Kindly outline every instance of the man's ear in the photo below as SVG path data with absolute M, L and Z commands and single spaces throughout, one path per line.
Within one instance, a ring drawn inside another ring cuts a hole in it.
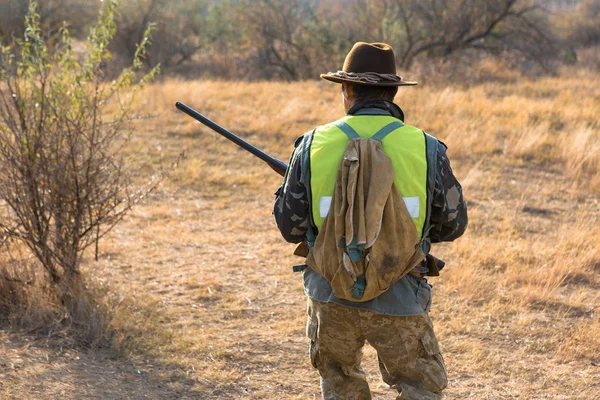
M 349 83 L 345 82 L 342 82 L 342 90 L 344 98 L 347 101 L 351 98 L 353 94 L 352 91 L 352 87 Z

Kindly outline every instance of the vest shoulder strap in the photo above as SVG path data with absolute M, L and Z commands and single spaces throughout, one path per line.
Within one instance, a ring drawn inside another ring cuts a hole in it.
M 399 121 L 395 121 L 390 123 L 382 128 L 371 137 L 371 139 L 374 139 L 380 141 L 392 132 L 404 126 L 405 125 L 401 122 Z
M 356 131 L 349 125 L 344 121 L 343 120 L 339 120 L 333 123 L 333 125 L 337 127 L 343 131 L 350 139 L 360 138 L 360 137 Z
M 404 126 L 403 122 L 395 121 L 388 124 L 375 133 L 371 138 L 372 139 L 380 141 L 392 132 Z M 360 138 L 360 135 L 348 124 L 342 120 L 337 121 L 332 124 L 344 132 L 350 139 Z

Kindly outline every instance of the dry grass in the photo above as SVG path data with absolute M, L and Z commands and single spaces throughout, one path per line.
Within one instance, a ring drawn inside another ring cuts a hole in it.
M 39 337 L 46 337 L 67 346 L 101 347 L 110 343 L 113 333 L 110 327 L 114 309 L 120 306 L 118 299 L 108 293 L 107 288 L 97 286 L 94 277 L 85 280 L 75 279 L 67 289 L 50 285 L 46 275 L 32 257 L 25 257 L 21 251 L 21 257 L 7 257 L 5 252 L 0 262 L 0 325 L 18 329 L 21 333 L 34 334 Z M 10 245 L 12 251 L 19 245 Z
M 84 271 L 100 286 L 109 286 L 114 296 L 120 297 L 111 325 L 119 354 L 106 359 L 94 352 L 77 354 L 80 360 L 61 358 L 53 364 L 43 360 L 54 348 L 32 350 L 13 333 L 2 333 L 4 364 L 20 363 L 21 368 L 4 370 L 0 394 L 8 398 L 187 398 L 308 399 L 318 394 L 318 377 L 308 362 L 304 335 L 305 301 L 300 280 L 288 267 L 300 261 L 291 256 L 293 246 L 284 244 L 271 218 L 271 203 L 280 178 L 260 162 L 174 109 L 175 101 L 180 100 L 285 161 L 298 134 L 343 115 L 338 87 L 320 81 L 294 84 L 166 81 L 147 88 L 142 105 L 158 115 L 153 121 L 142 121 L 135 137 L 140 159 L 147 155 L 168 160 L 186 149 L 187 159 L 153 197 L 136 209 L 103 245 L 101 262 L 88 262 Z M 502 84 L 487 83 L 467 88 L 418 87 L 401 90 L 396 100 L 405 110 L 408 123 L 418 126 L 447 142 L 455 173 L 462 182 L 469 205 L 470 225 L 466 235 L 454 243 L 436 246 L 435 253 L 449 263 L 439 279 L 434 279 L 434 304 L 432 314 L 451 375 L 448 399 L 597 399 L 600 388 L 600 227 L 600 123 L 600 75 L 569 70 L 561 76 L 530 81 L 508 76 Z M 379 380 L 373 350 L 368 348 L 364 360 L 376 399 L 395 398 Z M 46 390 L 28 389 L 28 378 L 44 372 Z M 69 368 L 73 374 L 57 374 L 57 368 Z

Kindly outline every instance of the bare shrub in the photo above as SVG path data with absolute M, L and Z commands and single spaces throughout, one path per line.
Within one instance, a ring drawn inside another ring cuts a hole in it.
M 256 75 L 261 78 L 269 76 L 282 79 L 295 80 L 313 76 L 312 66 L 308 51 L 309 46 L 304 27 L 308 19 L 313 15 L 313 10 L 309 4 L 301 0 L 258 0 L 246 3 L 243 13 L 244 25 L 248 27 L 248 41 L 255 49 L 256 64 L 264 68 L 254 70 L 261 73 Z
M 576 64 L 594 70 L 600 70 L 600 28 L 598 21 L 600 17 L 600 0 L 582 0 L 574 7 L 554 16 L 553 20 L 556 30 L 561 37 L 563 45 L 566 50 L 564 54 L 564 61 L 568 64 Z
M 444 58 L 469 50 L 481 51 L 489 54 L 500 55 L 511 54 L 516 57 L 534 60 L 541 65 L 554 56 L 554 41 L 547 19 L 547 13 L 532 1 L 522 0 L 496 0 L 488 1 L 468 0 L 464 1 L 418 0 L 413 1 L 397 1 L 394 12 L 399 23 L 398 27 L 397 50 L 400 66 L 408 69 L 419 55 L 426 55 L 432 58 Z
M 600 26 L 598 23 L 600 16 L 600 0 L 583 0 L 577 4 L 575 15 L 571 18 L 571 33 L 570 37 L 574 44 L 579 46 L 590 47 L 600 45 Z
M 0 225 L 0 231 L 5 244 L 24 244 L 48 276 L 48 288 L 52 291 L 67 314 L 60 322 L 67 320 L 69 326 L 79 326 L 85 332 L 103 332 L 104 318 L 102 310 L 96 311 L 95 299 L 80 276 L 80 266 L 85 250 L 94 245 L 121 220 L 128 210 L 155 187 L 160 179 L 154 179 L 145 187 L 134 191 L 123 150 L 129 141 L 128 122 L 136 116 L 134 112 L 136 91 L 157 73 L 156 67 L 138 80 L 137 75 L 147 50 L 149 29 L 137 49 L 132 64 L 110 83 L 104 82 L 104 69 L 110 58 L 108 46 L 116 31 L 115 18 L 119 2 L 111 0 L 100 13 L 90 31 L 84 55 L 76 55 L 71 46 L 71 38 L 66 27 L 61 30 L 62 45 L 54 54 L 50 51 L 43 36 L 35 3 L 31 3 L 26 18 L 25 37 L 2 49 L 0 57 L 0 200 L 4 208 Z
M 138 43 L 142 42 L 146 36 L 145 30 L 150 21 L 154 21 L 155 27 L 152 47 L 148 52 L 145 62 L 148 67 L 161 63 L 165 68 L 175 68 L 191 60 L 198 51 L 206 47 L 210 39 L 208 15 L 210 10 L 207 0 L 191 0 L 183 2 L 175 2 L 167 0 L 140 0 L 124 2 L 117 22 L 118 28 L 113 47 L 116 53 L 128 62 L 135 57 L 138 47 Z

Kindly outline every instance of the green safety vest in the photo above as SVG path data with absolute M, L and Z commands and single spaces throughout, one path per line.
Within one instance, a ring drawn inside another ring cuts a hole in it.
M 350 137 L 345 131 L 353 131 L 361 137 L 382 137 L 383 150 L 391 159 L 395 175 L 394 181 L 407 206 L 420 238 L 427 234 L 431 191 L 428 185 L 428 154 L 428 145 L 435 139 L 413 126 L 405 125 L 398 119 L 391 116 L 374 115 L 349 115 L 337 121 L 317 128 L 313 133 L 310 144 L 308 170 L 310 179 L 311 215 L 315 227 L 319 230 L 329 211 L 339 167 Z

